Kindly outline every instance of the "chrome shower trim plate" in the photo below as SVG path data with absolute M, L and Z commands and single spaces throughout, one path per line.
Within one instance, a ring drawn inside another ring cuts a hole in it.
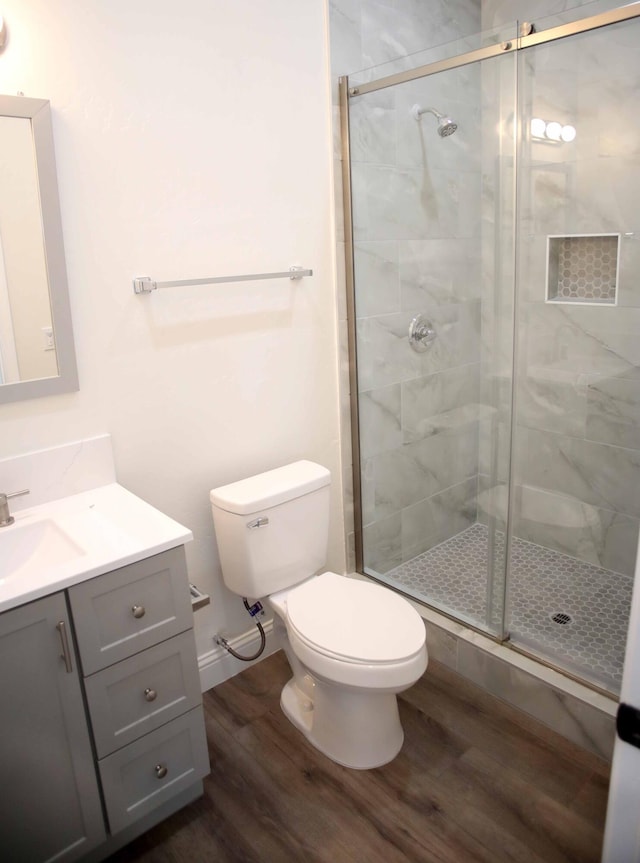
M 412 320 L 409 326 L 408 333 L 409 343 L 412 349 L 418 352 L 424 352 L 428 350 L 436 339 L 437 334 L 431 322 L 426 319 L 422 314 L 418 314 Z

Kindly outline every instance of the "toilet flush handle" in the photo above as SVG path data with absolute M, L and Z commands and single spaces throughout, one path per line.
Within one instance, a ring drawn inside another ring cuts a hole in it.
M 260 528 L 269 524 L 269 517 L 260 517 L 246 524 L 247 528 L 250 529 Z

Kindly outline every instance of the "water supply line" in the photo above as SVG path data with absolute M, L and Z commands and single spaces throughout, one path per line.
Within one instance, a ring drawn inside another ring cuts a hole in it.
M 264 651 L 266 644 L 266 636 L 262 625 L 259 620 L 255 619 L 256 615 L 264 613 L 262 604 L 257 600 L 251 607 L 246 597 L 243 597 L 243 604 L 248 612 L 254 620 L 260 634 L 261 643 L 257 651 L 253 654 L 249 656 L 243 656 L 232 648 L 224 637 L 219 635 L 215 638 L 216 643 L 223 647 L 225 650 L 235 658 L 242 661 L 249 662 L 254 660 L 260 657 Z

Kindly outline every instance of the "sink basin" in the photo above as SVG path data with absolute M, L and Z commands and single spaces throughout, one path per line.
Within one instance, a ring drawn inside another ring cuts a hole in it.
M 0 613 L 25 603 L 70 587 L 82 581 L 127 565 L 183 544 L 193 538 L 191 532 L 116 483 L 109 484 L 23 509 L 16 508 L 14 524 L 0 528 Z
M 45 519 L 37 522 L 7 527 L 0 529 L 0 583 L 18 577 L 24 578 L 67 562 L 84 554 L 84 552 L 53 520 Z

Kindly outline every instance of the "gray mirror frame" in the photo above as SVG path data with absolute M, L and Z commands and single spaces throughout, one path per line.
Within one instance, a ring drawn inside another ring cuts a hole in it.
M 55 338 L 58 372 L 58 376 L 0 385 L 0 404 L 71 392 L 79 389 L 63 240 L 59 201 L 50 105 L 49 101 L 18 96 L 0 96 L 0 116 L 30 119 L 33 138 L 40 197 L 42 224 L 53 329 Z

